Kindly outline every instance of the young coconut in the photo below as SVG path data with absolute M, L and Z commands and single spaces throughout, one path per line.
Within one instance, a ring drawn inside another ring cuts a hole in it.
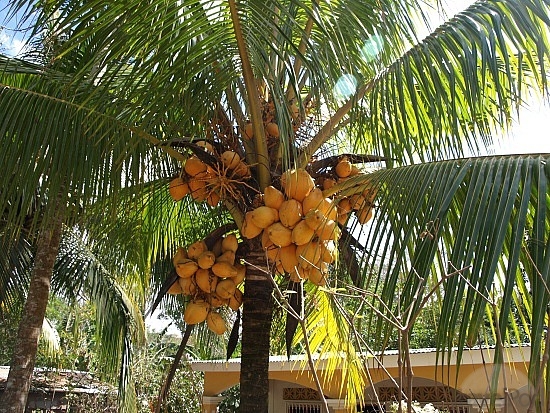
M 318 264 L 321 258 L 321 248 L 318 242 L 313 242 L 303 245 L 297 246 L 296 251 L 296 256 L 301 267 L 304 268 L 309 268 Z
M 202 239 L 191 244 L 188 248 L 188 249 L 187 253 L 190 259 L 196 260 L 203 252 L 208 251 L 207 245 L 206 244 Z
M 210 293 L 215 292 L 216 288 L 219 278 L 213 274 L 210 270 L 206 269 L 198 269 L 195 275 L 195 281 L 197 285 L 202 291 L 206 293 Z
M 191 296 L 195 294 L 197 290 L 197 285 L 196 285 L 194 277 L 189 277 L 187 278 L 180 278 L 178 279 L 178 283 L 182 291 L 182 294 L 186 296 Z
M 228 234 L 222 241 L 222 252 L 231 251 L 235 253 L 236 253 L 238 248 L 238 242 L 237 238 L 235 234 Z
M 269 135 L 275 137 L 279 137 L 280 135 L 279 128 L 277 124 L 273 122 L 269 122 L 266 126 L 266 130 Z
M 281 261 L 282 266 L 285 272 L 290 273 L 295 270 L 295 268 L 299 266 L 299 262 L 296 253 L 297 248 L 295 244 L 290 244 L 290 245 L 280 249 L 279 257 Z
M 206 301 L 202 300 L 197 300 L 189 303 L 186 307 L 184 313 L 184 321 L 189 325 L 197 324 L 202 322 L 206 320 L 210 307 L 210 306 Z
M 202 148 L 207 152 L 211 154 L 214 154 L 214 150 L 213 145 L 206 141 L 198 141 L 197 140 L 196 145 Z
M 264 200 L 265 206 L 279 210 L 282 204 L 285 200 L 283 193 L 273 186 L 267 186 L 264 191 Z
M 261 206 L 251 211 L 251 217 L 252 221 L 257 227 L 262 228 L 266 228 L 275 222 L 279 220 L 279 214 L 276 209 L 265 206 Z
M 172 260 L 174 267 L 175 268 L 176 268 L 178 263 L 183 261 L 184 260 L 188 259 L 187 251 L 182 247 L 178 246 L 176 252 L 173 257 Z
M 176 266 L 176 272 L 180 278 L 189 278 L 193 276 L 198 269 L 199 268 L 198 264 L 194 261 L 190 259 L 186 259 L 178 262 Z
M 259 227 L 253 222 L 252 217 L 252 211 L 250 211 L 245 214 L 245 218 L 240 231 L 242 236 L 245 238 L 250 239 L 257 237 L 261 233 L 263 229 Z
M 221 255 L 216 258 L 216 262 L 225 262 L 230 264 L 233 265 L 236 257 L 235 252 L 229 250 L 224 252 Z
M 292 230 L 286 227 L 280 222 L 276 222 L 264 230 L 265 233 L 267 231 L 269 238 L 274 244 L 280 247 L 286 247 L 292 243 Z
M 302 220 L 293 228 L 292 233 L 292 242 L 297 245 L 303 245 L 309 243 L 312 239 L 315 234 L 315 230 L 309 227 L 309 226 L 305 220 Z
M 320 203 L 323 201 L 324 197 L 321 189 L 316 187 L 305 197 L 302 203 L 302 208 L 304 216 L 311 210 L 317 209 Z
M 210 311 L 206 318 L 208 328 L 213 332 L 218 335 L 223 335 L 227 331 L 227 327 L 224 319 L 219 313 Z
M 208 196 L 208 192 L 206 182 L 204 179 L 200 179 L 196 177 L 192 177 L 189 181 L 188 184 L 192 198 L 197 202 L 201 202 L 206 200 Z
M 201 269 L 208 269 L 212 267 L 216 261 L 216 257 L 214 253 L 211 251 L 204 251 L 203 253 L 198 256 L 197 261 L 198 264 Z
M 300 202 L 295 199 L 290 199 L 282 203 L 279 209 L 279 219 L 284 226 L 288 228 L 293 228 L 301 220 L 302 216 L 302 206 Z
M 176 177 L 170 182 L 169 187 L 169 193 L 171 197 L 174 201 L 178 201 L 184 198 L 190 191 L 188 184 L 180 177 Z
M 308 195 L 315 185 L 313 178 L 304 169 L 298 168 L 299 169 L 286 170 L 281 177 L 281 184 L 287 197 L 295 199 L 301 202 Z
M 176 279 L 174 283 L 170 286 L 167 292 L 169 293 L 167 294 L 175 295 L 182 294 L 183 292 L 179 283 L 178 279 Z
M 235 152 L 233 151 L 228 150 L 223 153 L 220 158 L 225 167 L 229 169 L 233 169 L 237 167 L 237 166 L 241 160 L 240 156 Z
M 216 291 L 215 291 L 218 296 L 223 299 L 230 299 L 231 295 L 232 297 L 235 292 L 236 288 L 236 286 L 232 279 L 224 279 L 219 281 L 216 287 Z
M 235 289 L 234 293 L 229 299 L 228 305 L 232 310 L 237 311 L 242 304 L 243 296 L 242 292 L 237 288 L 238 289 Z
M 233 277 L 237 276 L 239 271 L 231 264 L 227 262 L 216 262 L 211 268 L 212 272 L 217 276 L 222 278 L 229 277 Z
M 185 163 L 184 169 L 187 174 L 193 177 L 197 175 L 202 172 L 206 172 L 207 168 L 207 165 L 203 162 L 197 157 L 197 156 L 193 155 L 187 159 Z
M 247 123 L 244 128 L 243 135 L 243 136 L 246 140 L 250 140 L 252 139 L 254 135 L 253 131 L 253 127 L 252 123 Z
M 353 166 L 346 157 L 340 161 L 337 164 L 334 169 L 335 172 L 339 178 L 345 178 L 349 177 L 352 171 Z

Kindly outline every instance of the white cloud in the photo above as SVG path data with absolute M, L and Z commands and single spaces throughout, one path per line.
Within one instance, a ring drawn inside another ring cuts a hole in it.
M 0 46 L 5 54 L 12 56 L 17 56 L 21 54 L 24 50 L 25 46 L 24 42 L 19 39 L 12 37 L 8 36 L 3 30 L 0 30 Z

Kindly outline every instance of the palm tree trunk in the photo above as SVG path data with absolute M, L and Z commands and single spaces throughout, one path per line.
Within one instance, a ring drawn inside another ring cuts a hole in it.
M 0 397 L 0 413 L 24 413 L 26 406 L 37 351 L 38 343 L 47 306 L 52 274 L 59 247 L 62 230 L 63 218 L 65 209 L 58 202 L 58 211 L 49 222 L 48 226 L 41 229 L 37 239 L 35 260 L 28 293 L 16 339 L 9 373 L 4 393 Z
M 269 381 L 268 377 L 270 346 L 270 334 L 272 318 L 273 304 L 272 292 L 273 288 L 269 275 L 265 269 L 266 258 L 260 246 L 254 244 L 253 250 L 247 257 L 248 262 L 243 303 L 242 338 L 242 348 L 240 382 L 240 413 L 268 413 L 268 403 Z

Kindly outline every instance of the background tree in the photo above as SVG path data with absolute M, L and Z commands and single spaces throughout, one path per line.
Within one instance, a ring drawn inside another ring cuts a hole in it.
M 444 286 L 443 316 L 456 321 L 461 313 L 462 291 L 466 291 L 467 316 L 460 325 L 459 344 L 470 343 L 485 309 L 484 292 L 498 269 L 507 274 L 499 329 L 504 330 L 521 261 L 537 286 L 535 308 L 545 308 L 548 298 L 543 286 L 547 243 L 546 158 L 525 157 L 435 162 L 399 168 L 395 166 L 454 158 L 481 151 L 492 143 L 491 131 L 504 125 L 528 88 L 546 90 L 548 4 L 544 1 L 479 1 L 420 41 L 415 34 L 423 13 L 418 2 L 372 1 L 358 2 L 230 1 L 226 3 L 188 2 L 132 2 L 123 6 L 99 1 L 75 2 L 48 2 L 49 10 L 37 9 L 36 34 L 54 18 L 56 30 L 68 39 L 56 55 L 61 60 L 82 45 L 90 46 L 63 86 L 72 91 L 77 86 L 90 84 L 79 110 L 91 115 L 82 120 L 90 133 L 109 121 L 124 119 L 124 126 L 113 140 L 129 151 L 107 159 L 127 161 L 124 177 L 135 180 L 148 167 L 157 168 L 167 152 L 176 161 L 159 174 L 190 178 L 180 164 L 203 153 L 189 141 L 205 140 L 214 146 L 214 158 L 203 155 L 203 162 L 215 171 L 206 197 L 219 210 L 222 221 L 230 215 L 242 232 L 245 213 L 257 208 L 257 196 L 271 184 L 284 189 L 279 177 L 291 167 L 306 168 L 316 178 L 335 177 L 333 168 L 346 152 L 381 154 L 388 169 L 348 180 L 323 191 L 324 197 L 376 194 L 377 221 L 369 226 L 366 241 L 346 229 L 339 245 L 342 272 L 324 271 L 324 277 L 362 285 L 380 284 L 389 302 L 406 309 L 430 287 L 427 281 L 461 269 L 463 276 L 450 279 Z M 273 268 L 268 268 L 259 237 L 250 237 L 239 250 L 248 263 L 242 325 L 241 411 L 267 412 L 267 373 L 272 311 Z M 349 324 L 332 294 L 317 290 L 317 307 L 311 305 L 311 341 L 319 352 L 347 350 L 349 366 L 356 365 L 355 347 L 349 345 Z M 218 157 L 228 150 L 238 153 L 251 169 L 250 178 L 231 180 Z M 540 348 L 545 315 L 538 310 L 532 312 L 534 349 Z M 373 261 L 362 267 L 355 264 L 353 250 L 362 245 Z M 529 253 L 523 253 L 521 232 L 533 222 L 533 230 Z M 352 377 L 350 401 L 363 390 L 359 371 Z M 445 347 L 456 332 L 443 328 L 438 333 L 438 344 Z M 15 145 L 6 151 L 7 171 L 15 170 Z M 154 256 L 171 257 L 175 249 L 164 242 Z M 397 303 L 394 296 L 398 278 L 405 273 L 405 286 Z M 52 116 L 53 103 L 26 107 Z M 356 164 L 382 157 L 347 157 Z M 5 132 L 10 136 L 21 136 L 16 124 Z M 5 90 L 25 97 L 26 88 Z M 108 101 L 110 118 L 100 117 Z M 46 176 L 57 181 L 60 175 L 48 170 Z M 372 201 L 357 212 L 369 214 Z M 103 142 L 111 133 L 101 133 L 95 141 Z M 109 194 L 121 185 L 109 181 Z M 213 202 L 212 193 L 216 193 L 222 203 Z M 65 101 L 54 101 L 65 108 L 71 106 Z M 20 0 L 15 7 L 23 8 L 28 4 Z M 200 200 L 196 189 L 191 196 Z

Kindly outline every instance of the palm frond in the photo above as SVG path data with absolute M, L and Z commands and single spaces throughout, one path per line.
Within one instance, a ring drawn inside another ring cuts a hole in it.
M 101 344 L 98 348 L 97 356 L 102 373 L 111 380 L 117 379 L 119 386 L 119 400 L 122 408 L 132 410 L 132 406 L 124 403 L 132 401 L 132 397 L 125 393 L 131 392 L 131 365 L 132 345 L 142 343 L 145 338 L 145 329 L 140 310 L 133 301 L 120 286 L 113 275 L 109 273 L 96 256 L 82 240 L 81 234 L 66 232 L 56 264 L 53 291 L 73 299 L 87 297 L 95 304 L 97 329 L 96 331 L 97 339 Z
M 478 344 L 487 311 L 498 310 L 493 328 L 503 340 L 522 340 L 508 327 L 517 305 L 521 304 L 521 315 L 516 320 L 526 326 L 530 326 L 529 335 L 535 354 L 531 361 L 531 379 L 538 377 L 539 363 L 535 360 L 542 351 L 544 330 L 546 326 L 546 308 L 550 299 L 547 284 L 550 243 L 550 200 L 548 195 L 549 155 L 526 155 L 520 156 L 475 158 L 411 166 L 389 170 L 381 170 L 347 183 L 346 194 L 357 190 L 352 187 L 360 182 L 360 190 L 374 186 L 378 188 L 374 220 L 363 228 L 353 227 L 366 251 L 362 261 L 363 285 L 368 289 L 367 308 L 378 310 L 367 312 L 382 338 L 378 344 L 382 350 L 389 330 L 388 324 L 377 318 L 380 313 L 389 318 L 408 312 L 416 313 L 431 290 L 436 287 L 434 298 L 441 296 L 441 319 L 447 322 L 438 324 L 437 341 L 442 350 L 459 346 L 459 355 L 464 347 Z
M 546 2 L 526 1 L 478 1 L 448 21 L 390 65 L 377 76 L 363 105 L 354 119 L 358 122 L 363 115 L 368 118 L 362 141 L 356 141 L 357 146 L 368 153 L 376 148 L 387 156 L 402 162 L 410 163 L 420 160 L 434 160 L 483 153 L 493 142 L 492 131 L 503 129 L 511 122 L 512 113 L 533 93 L 546 92 L 550 44 L 548 42 L 549 6 Z

